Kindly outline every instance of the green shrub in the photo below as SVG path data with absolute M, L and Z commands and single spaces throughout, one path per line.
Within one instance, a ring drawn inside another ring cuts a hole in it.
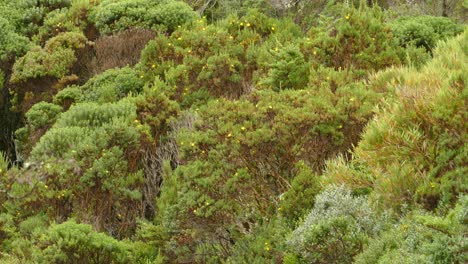
M 47 41 L 44 48 L 36 47 L 32 48 L 26 55 L 18 59 L 13 66 L 13 73 L 10 80 L 15 83 L 26 81 L 31 78 L 48 77 L 62 78 L 70 72 L 71 68 L 77 60 L 75 56 L 75 50 L 84 47 L 87 40 L 82 33 L 69 32 L 60 34 L 53 38 Z
M 325 190 L 320 194 L 316 196 L 314 207 L 297 229 L 293 231 L 292 235 L 288 242 L 291 251 L 297 253 L 306 263 L 351 263 L 354 256 L 358 254 L 367 243 L 370 236 L 374 235 L 379 229 L 376 216 L 370 207 L 365 197 L 353 197 L 350 190 L 342 186 L 340 187 L 332 186 Z
M 289 41 L 301 32 L 289 23 L 269 18 L 257 12 L 251 12 L 243 17 L 232 16 L 222 21 L 217 25 L 207 25 L 205 19 L 201 19 L 191 28 L 183 27 L 173 33 L 170 37 L 158 36 L 155 40 L 150 42 L 142 53 L 139 68 L 145 80 L 154 80 L 154 76 L 165 82 L 170 89 L 166 93 L 184 106 L 190 106 L 189 101 L 193 101 L 195 95 L 204 95 L 208 93 L 212 97 L 238 98 L 242 95 L 251 91 L 255 82 L 256 72 L 260 67 L 257 58 L 262 54 L 266 57 L 262 44 L 266 42 L 272 43 L 281 40 Z M 269 72 L 262 68 L 261 72 Z
M 357 188 L 370 188 L 374 190 L 373 195 L 390 207 L 399 208 L 404 204 L 414 205 L 418 204 L 430 210 L 448 207 L 454 203 L 458 195 L 465 192 L 467 187 L 465 164 L 467 160 L 464 132 L 467 128 L 464 121 L 465 107 L 466 59 L 467 55 L 465 47 L 467 32 L 462 35 L 438 47 L 434 52 L 434 59 L 419 70 L 413 69 L 393 69 L 381 74 L 380 77 L 387 82 L 386 86 L 393 90 L 395 94 L 394 98 L 386 102 L 377 113 L 376 119 L 370 122 L 359 144 L 353 154 L 354 158 L 350 167 L 350 173 L 329 173 L 336 182 L 344 182 Z M 375 81 L 382 84 L 382 79 Z
M 54 104 L 43 102 L 34 105 L 25 115 L 27 123 L 30 127 L 33 130 L 45 127 L 45 126 L 50 125 L 54 123 L 58 116 L 62 111 L 61 107 Z
M 297 174 L 293 179 L 291 183 L 291 187 L 283 194 L 281 196 L 278 211 L 282 215 L 292 223 L 296 222 L 303 216 L 313 208 L 315 196 L 321 192 L 320 177 L 315 174 L 303 161 L 300 161 L 296 164 Z
M 110 69 L 90 79 L 82 86 L 81 86 L 83 101 L 95 102 L 100 103 L 115 102 L 125 97 L 130 94 L 136 95 L 143 90 L 144 81 L 139 77 L 135 70 L 128 67 L 117 69 Z
M 340 11 L 340 17 L 336 18 L 324 18 L 320 27 L 313 27 L 308 33 L 309 38 L 303 43 L 303 52 L 312 63 L 314 70 L 320 66 L 332 68 L 336 70 L 350 70 L 354 71 L 354 77 L 359 79 L 366 76 L 369 71 L 376 71 L 392 65 L 399 65 L 402 54 L 402 50 L 392 38 L 392 34 L 390 29 L 386 24 L 384 20 L 384 14 L 382 10 L 376 6 L 371 8 L 362 6 L 358 9 L 350 8 L 345 8 Z
M 466 254 L 464 254 L 468 240 L 462 235 L 466 233 L 466 215 L 467 201 L 466 196 L 462 196 L 456 206 L 445 217 L 441 217 L 422 212 L 413 212 L 402 219 L 400 223 L 370 241 L 369 246 L 365 248 L 363 252 L 356 257 L 356 263 L 360 264 L 369 263 L 442 263 L 462 263 L 466 262 Z
M 60 91 L 55 95 L 53 99 L 53 103 L 61 106 L 66 110 L 74 103 L 78 103 L 83 101 L 83 92 L 81 88 L 77 86 L 69 86 Z
M 283 47 L 279 52 L 273 54 L 275 62 L 269 65 L 270 70 L 268 76 L 264 82 L 275 90 L 290 89 L 304 89 L 307 85 L 310 65 L 305 62 L 304 56 L 301 52 L 298 47 L 292 46 Z
M 118 32 L 133 27 L 152 29 L 159 29 L 173 31 L 179 26 L 191 21 L 197 17 L 196 13 L 186 4 L 182 2 L 174 0 L 155 1 L 145 0 L 121 0 L 117 1 L 109 0 L 103 0 L 100 4 L 92 13 L 92 18 L 95 22 L 98 29 L 101 33 L 106 34 Z
M 36 260 L 43 263 L 91 263 L 95 264 L 102 263 L 127 263 L 130 261 L 129 250 L 129 246 L 125 243 L 117 240 L 104 234 L 94 231 L 90 225 L 78 224 L 72 220 L 59 224 L 52 225 L 45 233 L 38 244 L 42 251 L 36 256 Z
M 342 151 L 346 151 L 360 134 L 350 130 L 347 134 L 348 125 L 362 124 L 370 113 L 366 104 L 374 99 L 374 95 L 360 85 L 341 87 L 334 94 L 327 89 L 313 90 L 287 90 L 276 92 L 270 90 L 258 91 L 243 99 L 231 101 L 224 99 L 209 101 L 207 105 L 192 110 L 191 118 L 183 123 L 188 122 L 188 128 L 179 130 L 177 140 L 180 150 L 180 165 L 174 172 L 177 184 L 178 199 L 170 207 L 177 211 L 170 222 L 177 223 L 179 231 L 172 237 L 182 242 L 177 247 L 191 249 L 219 238 L 213 237 L 214 230 L 227 228 L 233 240 L 238 240 L 238 235 L 246 232 L 260 219 L 268 218 L 277 213 L 280 194 L 287 191 L 295 175 L 302 175 L 298 182 L 312 181 L 309 186 L 300 187 L 296 182 L 291 194 L 302 191 L 304 187 L 313 198 L 316 186 L 312 177 L 313 172 L 320 171 L 326 159 Z M 289 197 L 284 203 L 287 217 L 296 218 L 301 213 L 292 208 L 295 198 Z M 186 231 L 198 234 L 190 239 L 183 238 Z M 296 166 L 301 159 L 306 163 L 302 166 Z M 307 200 L 300 204 L 306 206 L 311 205 Z M 219 252 L 215 251 L 211 253 L 216 256 Z
M 0 17 L 0 29 L 2 33 L 0 36 L 0 61 L 4 61 L 11 58 L 15 56 L 22 56 L 28 50 L 30 45 L 30 41 L 26 37 L 22 36 L 16 32 L 15 33 L 15 28 L 11 25 L 9 21 L 2 17 Z
M 448 18 L 443 17 L 421 16 L 415 17 L 401 17 L 392 22 L 391 26 L 394 37 L 401 46 L 405 47 L 413 45 L 417 47 L 422 47 L 431 52 L 439 40 L 446 40 L 446 39 L 457 35 L 463 32 L 463 25 L 457 24 L 452 21 Z

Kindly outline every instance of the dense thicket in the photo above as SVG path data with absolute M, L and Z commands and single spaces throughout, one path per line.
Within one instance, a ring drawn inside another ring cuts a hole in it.
M 289 1 L 261 0 L 237 1 L 215 0 L 52 0 L 14 1 L 0 0 L 0 209 L 0 263 L 444 263 L 466 263 L 468 163 L 467 106 L 468 35 L 463 15 L 468 7 L 461 1 Z

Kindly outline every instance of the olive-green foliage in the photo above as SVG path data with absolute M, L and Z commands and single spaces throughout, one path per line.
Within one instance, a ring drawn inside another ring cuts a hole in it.
M 29 40 L 25 37 L 15 32 L 15 28 L 10 23 L 8 20 L 0 16 L 0 31 L 2 32 L 0 35 L 0 61 L 3 61 L 15 56 L 22 56 L 28 49 L 30 44 Z
M 266 263 L 278 263 L 282 258 L 283 254 L 286 250 L 286 244 L 284 238 L 288 236 L 290 230 L 286 225 L 284 220 L 280 218 L 273 218 L 273 219 L 260 222 L 244 236 L 236 242 L 229 257 L 227 259 L 227 263 L 253 263 L 257 264 Z
M 136 122 L 136 106 L 134 100 L 126 99 L 115 103 L 100 104 L 94 103 L 83 103 L 72 106 L 69 110 L 63 113 L 33 148 L 31 154 L 27 160 L 32 164 L 43 163 L 38 169 L 45 174 L 47 178 L 34 178 L 31 185 L 18 182 L 12 187 L 11 194 L 18 196 L 23 195 L 25 191 L 35 193 L 30 199 L 25 199 L 20 202 L 9 201 L 13 204 L 31 212 L 45 211 L 51 218 L 72 213 L 79 219 L 87 221 L 100 230 L 105 228 L 117 234 L 126 232 L 135 225 L 135 218 L 140 209 L 136 205 L 141 198 L 140 188 L 142 183 L 142 174 L 136 165 L 137 156 L 136 151 L 139 145 L 140 135 L 145 129 L 142 125 Z M 98 220 L 91 220 L 89 216 L 98 214 L 106 215 L 106 219 Z M 42 115 L 32 116 L 32 124 L 41 123 Z
M 81 32 L 85 31 L 87 27 L 89 27 L 88 15 L 93 6 L 89 0 L 84 1 L 72 1 L 70 5 L 66 7 L 55 9 L 49 12 L 45 13 L 43 22 L 38 29 L 36 34 L 31 38 L 37 43 L 44 43 L 48 39 L 61 33 L 66 32 Z
M 58 115 L 62 112 L 62 108 L 59 106 L 54 104 L 43 102 L 39 102 L 41 103 L 36 104 L 27 112 L 25 116 L 27 121 L 27 124 L 30 125 L 30 129 L 34 129 L 33 130 L 41 128 L 47 125 L 50 125 L 54 123 Z
M 48 76 L 49 77 L 61 78 L 68 74 L 72 66 L 78 60 L 75 56 L 75 50 L 84 47 L 87 40 L 82 33 L 71 32 L 67 32 L 57 35 L 56 37 L 49 39 L 43 48 L 37 47 L 32 48 L 30 51 L 16 61 L 13 67 L 13 73 L 11 77 L 11 82 L 22 82 L 32 78 L 44 77 Z
M 463 25 L 455 23 L 448 18 L 444 17 L 422 16 L 417 16 L 415 17 L 401 17 L 392 22 L 391 26 L 394 37 L 401 46 L 405 47 L 413 45 L 417 47 L 422 47 L 431 52 L 436 45 L 438 41 L 447 39 L 447 38 L 455 36 L 463 32 Z
M 308 34 L 309 37 L 303 45 L 303 51 L 312 62 L 314 69 L 321 67 L 330 67 L 336 70 L 355 70 L 354 74 L 355 78 L 365 77 L 369 71 L 376 71 L 392 65 L 399 65 L 402 54 L 402 50 L 397 43 L 392 37 L 391 31 L 384 21 L 385 16 L 382 10 L 378 7 L 369 8 L 362 5 L 359 9 L 347 8 L 340 10 L 339 17 L 333 20 L 326 18 L 321 22 L 322 26 L 311 28 Z
M 293 179 L 290 187 L 285 193 L 281 195 L 278 212 L 293 224 L 313 208 L 315 197 L 322 189 L 320 185 L 320 177 L 315 174 L 303 161 L 300 161 L 296 164 L 297 174 Z
M 174 0 L 160 0 L 156 1 L 148 0 L 105 0 L 93 11 L 92 16 L 97 28 L 101 33 L 106 34 L 117 32 L 133 27 L 172 31 L 179 26 L 196 19 L 197 15 L 188 5 L 180 1 Z
M 316 196 L 314 207 L 297 229 L 293 231 L 292 235 L 288 242 L 290 249 L 298 255 L 307 263 L 351 263 L 354 256 L 358 254 L 367 243 L 368 239 L 378 231 L 379 227 L 377 221 L 377 217 L 366 200 L 366 197 L 353 197 L 350 190 L 344 187 L 333 186 L 328 188 L 320 194 Z
M 459 200 L 455 207 L 442 217 L 422 212 L 414 212 L 404 218 L 396 225 L 379 236 L 369 241 L 369 246 L 365 248 L 363 252 L 356 257 L 356 263 L 360 264 L 369 263 L 463 263 L 467 262 L 466 247 L 468 240 L 466 237 L 467 227 L 466 225 L 467 217 L 468 200 L 466 196 L 462 196 Z
M 81 88 L 83 95 L 82 100 L 92 102 L 104 103 L 107 102 L 115 102 L 125 97 L 130 94 L 136 95 L 140 92 L 142 92 L 144 83 L 142 79 L 138 75 L 135 70 L 128 67 L 118 69 L 112 69 L 105 71 L 105 72 L 94 77 L 84 84 Z
M 71 220 L 61 224 L 53 225 L 47 230 L 38 243 L 41 252 L 36 256 L 37 261 L 44 263 L 88 263 L 92 264 L 107 263 L 129 263 L 131 257 L 129 253 L 130 245 L 122 241 L 115 240 L 115 239 L 102 233 L 95 232 L 90 225 L 79 224 Z
M 304 89 L 307 85 L 310 65 L 306 63 L 303 55 L 297 46 L 287 46 L 277 53 L 274 53 L 275 58 L 275 62 L 270 65 L 270 70 L 268 76 L 265 81 L 266 84 L 270 86 L 275 90 L 288 89 Z
M 365 105 L 373 100 L 375 94 L 359 85 L 341 87 L 335 94 L 324 88 L 318 91 L 308 90 L 286 90 L 278 93 L 268 90 L 254 93 L 250 97 L 236 101 L 232 101 L 224 99 L 211 101 L 205 106 L 195 109 L 194 118 L 188 129 L 180 130 L 177 141 L 180 147 L 181 165 L 174 172 L 177 178 L 178 199 L 172 207 L 178 210 L 173 221 L 179 224 L 179 233 L 194 232 L 198 235 L 184 242 L 188 247 L 218 239 L 213 232 L 219 229 L 227 228 L 229 232 L 228 236 L 236 241 L 238 235 L 252 228 L 257 219 L 267 218 L 275 213 L 280 194 L 286 191 L 295 176 L 307 173 L 305 168 L 295 166 L 302 159 L 312 171 L 320 171 L 326 159 L 339 152 L 347 150 L 357 135 L 354 131 L 347 129 L 350 124 L 357 125 L 365 120 L 371 113 Z M 221 253 L 212 251 L 213 256 Z M 180 244 L 181 249 L 186 245 Z M 294 212 L 290 212 L 294 218 Z
M 377 114 L 377 118 L 369 124 L 360 143 L 354 152 L 353 165 L 339 173 L 330 172 L 329 177 L 332 181 L 345 182 L 357 188 L 373 187 L 375 197 L 385 202 L 388 207 L 400 207 L 405 203 L 423 205 L 426 209 L 443 208 L 455 202 L 457 196 L 467 191 L 466 164 L 468 159 L 466 148 L 466 104 L 465 106 L 467 55 L 466 42 L 467 32 L 438 47 L 434 52 L 434 59 L 419 71 L 412 69 L 395 69 L 381 74 L 378 82 L 395 91 L 395 100 L 389 100 Z
M 83 98 L 84 96 L 81 87 L 74 85 L 67 87 L 60 91 L 54 96 L 53 100 L 54 104 L 59 105 L 65 108 L 69 107 L 70 105 L 74 103 L 78 103 L 84 101 Z
M 8 160 L 4 153 L 2 152 L 0 152 L 0 176 L 3 176 L 6 172 L 8 168 Z
M 257 60 L 262 53 L 265 58 L 270 54 L 265 55 L 264 48 L 260 46 L 264 43 L 270 47 L 274 41 L 290 41 L 302 33 L 289 21 L 281 21 L 269 18 L 261 13 L 252 11 L 243 17 L 231 16 L 221 21 L 216 25 L 207 25 L 205 19 L 198 20 L 192 28 L 181 28 L 174 32 L 170 37 L 160 36 L 148 44 L 142 55 L 140 66 L 144 80 L 151 80 L 155 74 L 169 86 L 166 93 L 176 100 L 180 102 L 182 107 L 188 107 L 194 104 L 201 104 L 213 97 L 238 98 L 243 94 L 250 92 L 254 84 L 257 72 L 261 74 L 269 70 L 260 69 L 261 64 Z

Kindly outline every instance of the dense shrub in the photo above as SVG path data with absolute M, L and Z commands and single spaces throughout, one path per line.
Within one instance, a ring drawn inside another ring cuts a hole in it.
M 278 212 L 287 219 L 290 223 L 294 224 L 302 217 L 313 208 L 315 197 L 322 189 L 320 183 L 320 177 L 309 168 L 303 161 L 299 161 L 296 165 L 297 175 L 294 177 L 288 190 L 280 196 L 280 201 L 278 209 Z
M 123 235 L 130 229 L 135 227 L 135 217 L 142 211 L 137 205 L 141 197 L 140 189 L 142 182 L 143 176 L 138 167 L 138 158 L 136 150 L 139 145 L 140 134 L 144 132 L 144 127 L 135 121 L 137 116 L 135 103 L 130 100 L 125 100 L 112 104 L 82 103 L 73 106 L 59 117 L 51 129 L 46 132 L 32 150 L 31 154 L 27 161 L 31 164 L 41 164 L 39 169 L 46 177 L 32 179 L 30 183 L 18 182 L 11 191 L 11 195 L 27 195 L 32 198 L 25 199 L 18 203 L 11 201 L 15 205 L 31 212 L 46 212 L 49 217 L 58 219 L 72 214 L 81 220 L 91 224 L 98 230 L 106 230 L 111 233 Z M 41 124 L 43 115 L 30 115 L 32 124 Z M 52 110 L 58 106 L 48 104 Z M 106 217 L 93 218 L 99 214 Z M 27 177 L 27 173 L 20 177 Z M 37 112 L 34 107 L 33 112 Z
M 442 45 L 435 51 L 434 59 L 419 71 L 412 69 L 395 69 L 382 73 L 376 82 L 385 84 L 389 89 L 394 90 L 396 98 L 387 102 L 378 113 L 375 120 L 369 124 L 359 145 L 354 152 L 352 165 L 347 168 L 340 165 L 342 173 L 336 173 L 330 170 L 329 178 L 335 181 L 347 183 L 357 188 L 373 188 L 375 197 L 385 202 L 387 206 L 400 207 L 404 204 L 422 204 L 426 209 L 444 208 L 454 203 L 458 195 L 466 191 L 467 185 L 465 164 L 467 160 L 465 138 L 466 124 L 462 121 L 466 115 L 465 97 L 466 69 L 467 55 L 465 47 L 467 33 Z
M 140 67 L 144 80 L 152 80 L 155 75 L 167 83 L 171 90 L 165 91 L 184 106 L 190 106 L 189 102 L 194 100 L 192 97 L 208 94 L 213 97 L 238 98 L 242 95 L 253 90 L 256 72 L 260 67 L 257 59 L 263 51 L 261 45 L 271 38 L 271 42 L 281 40 L 289 41 L 301 34 L 297 28 L 288 23 L 269 18 L 262 14 L 253 11 L 243 17 L 233 16 L 221 21 L 219 25 L 206 25 L 206 20 L 202 19 L 197 22 L 193 28 L 182 28 L 174 32 L 170 37 L 158 36 L 155 40 L 150 42 L 142 53 Z M 281 69 L 284 71 L 293 69 Z
M 32 48 L 26 55 L 18 59 L 13 66 L 13 73 L 11 77 L 11 82 L 23 82 L 33 78 L 46 77 L 44 76 L 54 77 L 59 79 L 67 75 L 73 65 L 78 60 L 75 56 L 75 50 L 84 47 L 87 41 L 82 33 L 68 32 L 60 34 L 55 37 L 48 40 L 44 47 L 45 48 L 36 47 Z
M 323 27 L 312 27 L 308 33 L 309 38 L 304 43 L 303 51 L 312 62 L 314 70 L 321 66 L 326 67 L 330 67 L 336 70 L 353 70 L 355 78 L 360 78 L 365 76 L 368 71 L 376 71 L 392 65 L 399 65 L 402 54 L 402 50 L 397 44 L 392 37 L 391 29 L 385 23 L 384 18 L 384 14 L 379 7 L 367 8 L 369 7 L 361 7 L 359 9 L 347 8 L 342 10 L 339 17 L 333 21 L 326 20 L 322 21 Z
M 350 124 L 356 125 L 365 120 L 369 110 L 364 110 L 364 101 L 372 100 L 373 94 L 366 91 L 368 98 L 357 99 L 362 90 L 360 85 L 352 87 L 343 87 L 337 91 L 337 96 L 356 99 L 335 102 L 334 95 L 327 91 L 289 90 L 278 93 L 271 91 L 256 92 L 247 99 L 232 101 L 223 99 L 211 101 L 205 106 L 195 109 L 195 117 L 188 129 L 179 131 L 177 141 L 180 147 L 180 165 L 174 172 L 177 178 L 178 199 L 171 207 L 178 211 L 171 222 L 179 223 L 178 240 L 186 232 L 196 232 L 198 236 L 183 239 L 184 243 L 179 245 L 191 247 L 227 236 L 235 240 L 240 233 L 249 232 L 257 219 L 267 218 L 276 213 L 280 194 L 288 189 L 295 175 L 305 178 L 296 181 L 303 181 L 313 173 L 309 171 L 320 171 L 326 159 L 341 151 L 346 151 L 357 138 L 357 134 L 347 128 Z M 293 197 L 285 201 L 286 214 L 292 218 L 297 217 L 299 212 L 287 207 L 292 205 Z M 313 182 L 308 193 L 313 198 L 315 186 Z M 302 166 L 295 167 L 301 159 L 306 163 Z M 211 252 L 215 256 L 223 253 Z
M 105 0 L 94 10 L 92 15 L 97 27 L 101 33 L 106 34 L 112 33 L 125 30 L 134 27 L 161 30 L 167 30 L 171 31 L 184 24 L 193 20 L 197 17 L 196 13 L 186 4 L 180 1 L 172 0 L 157 1 L 145 0 L 121 0 L 117 1 L 109 0 Z
M 363 252 L 356 257 L 356 263 L 360 264 L 369 263 L 433 263 L 462 263 L 466 262 L 466 254 L 464 254 L 468 241 L 464 234 L 466 234 L 467 208 L 467 201 L 466 196 L 462 196 L 454 209 L 450 210 L 445 217 L 436 216 L 422 212 L 414 212 L 404 218 L 396 225 L 379 236 L 369 241 L 369 246 L 365 248 Z
M 455 36 L 463 32 L 463 25 L 457 24 L 452 21 L 448 18 L 443 17 L 421 16 L 415 17 L 401 17 L 392 22 L 391 25 L 392 31 L 399 44 L 404 47 L 413 45 L 417 47 L 424 47 L 427 51 L 431 51 L 436 45 L 438 41 L 447 39 L 447 38 Z
M 268 76 L 264 83 L 270 86 L 275 90 L 288 89 L 304 89 L 307 85 L 310 65 L 305 62 L 304 55 L 300 51 L 298 47 L 293 46 L 289 46 L 282 49 L 279 53 L 274 53 L 275 57 L 275 62 L 270 65 L 270 70 Z
M 61 107 L 54 104 L 43 102 L 39 102 L 41 103 L 36 104 L 27 112 L 25 116 L 27 121 L 27 124 L 31 126 L 31 129 L 36 129 L 41 128 L 47 125 L 50 125 L 54 123 L 57 117 L 62 111 Z
M 363 246 L 367 244 L 369 237 L 375 234 L 379 228 L 376 216 L 366 200 L 366 197 L 353 197 L 350 190 L 342 186 L 340 187 L 332 186 L 316 196 L 314 207 L 297 229 L 293 231 L 292 236 L 288 242 L 291 250 L 297 254 L 308 263 L 348 263 L 352 262 L 353 257 L 361 251 Z
M 38 262 L 49 263 L 88 263 L 92 264 L 105 263 L 127 263 L 130 261 L 129 250 L 129 244 L 116 240 L 102 233 L 95 232 L 90 225 L 78 224 L 73 221 L 68 221 L 61 224 L 51 226 L 45 233 L 38 243 L 41 249 L 40 253 L 36 257 Z
M 136 95 L 140 92 L 142 92 L 144 83 L 142 79 L 138 75 L 136 71 L 128 67 L 122 68 L 110 69 L 96 76 L 86 82 L 81 88 L 83 95 L 83 100 L 85 101 L 102 103 L 107 102 L 115 102 L 125 97 L 130 94 Z
M 2 33 L 0 36 L 0 61 L 4 61 L 12 57 L 17 56 L 22 56 L 28 49 L 30 44 L 27 38 L 16 33 L 14 28 L 9 21 L 2 17 L 0 17 L 0 29 Z

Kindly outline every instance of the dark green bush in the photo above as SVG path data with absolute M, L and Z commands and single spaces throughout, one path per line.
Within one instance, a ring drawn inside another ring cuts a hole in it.
M 401 17 L 392 22 L 391 26 L 394 37 L 402 47 L 406 47 L 411 46 L 422 47 L 431 52 L 436 45 L 438 41 L 447 39 L 447 38 L 455 36 L 463 32 L 463 25 L 455 23 L 447 17 L 419 16 L 417 17 Z
M 180 1 L 174 0 L 155 1 L 147 0 L 121 0 L 117 1 L 109 0 L 105 0 L 93 11 L 92 15 L 97 27 L 101 33 L 106 34 L 122 31 L 130 28 L 135 27 L 159 30 L 166 30 L 173 31 L 179 26 L 196 19 L 197 15 L 188 5 Z
M 307 86 L 310 66 L 305 60 L 303 55 L 298 47 L 294 46 L 288 46 L 281 49 L 281 51 L 273 53 L 274 61 L 269 67 L 270 68 L 268 76 L 265 80 L 264 83 L 270 86 L 276 91 L 284 89 L 303 89 Z
M 361 6 L 359 9 L 349 8 L 345 8 L 340 11 L 340 17 L 333 20 L 325 18 L 322 22 L 323 26 L 311 28 L 308 34 L 309 38 L 303 43 L 303 52 L 312 63 L 314 70 L 320 66 L 332 68 L 336 70 L 352 70 L 355 78 L 361 78 L 366 76 L 369 71 L 376 71 L 392 65 L 399 65 L 402 54 L 402 50 L 392 36 L 390 27 L 386 25 L 384 13 L 379 7 L 374 7 L 370 8 Z
M 77 59 L 75 55 L 75 50 L 85 46 L 87 40 L 82 33 L 66 32 L 48 40 L 44 47 L 45 48 L 36 47 L 32 48 L 26 55 L 18 59 L 13 66 L 13 73 L 10 80 L 15 83 L 27 81 L 29 79 L 43 77 L 47 76 L 54 77 L 59 79 L 67 75 Z

